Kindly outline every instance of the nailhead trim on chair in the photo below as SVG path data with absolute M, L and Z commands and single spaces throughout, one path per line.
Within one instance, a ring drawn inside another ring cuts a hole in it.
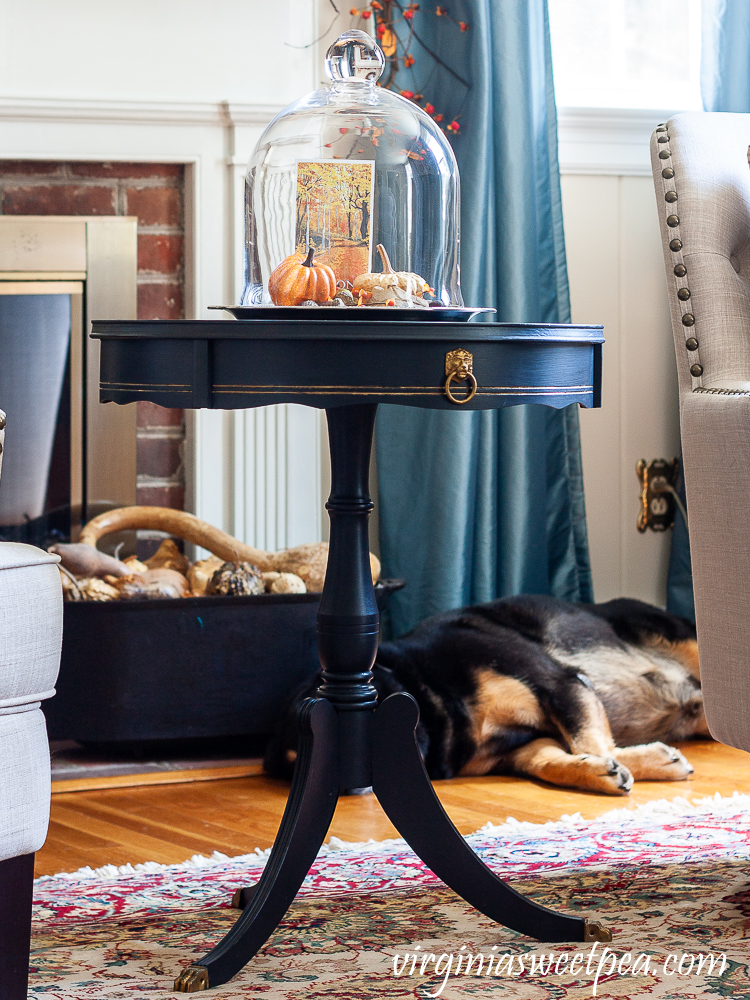
M 729 395 L 750 396 L 750 390 L 731 389 L 721 388 L 713 388 L 701 386 L 697 386 L 692 391 L 697 392 L 724 395 Z
M 669 243 L 669 249 L 675 256 L 673 271 L 675 276 L 674 291 L 677 297 L 678 305 L 686 310 L 682 314 L 682 324 L 690 333 L 685 342 L 690 373 L 693 380 L 693 391 L 712 391 L 721 392 L 725 390 L 706 390 L 700 383 L 704 370 L 698 354 L 699 341 L 694 335 L 695 318 L 690 289 L 684 280 L 689 272 L 682 257 L 683 244 L 679 231 L 680 219 L 669 207 L 678 201 L 675 178 L 675 171 L 671 163 L 664 165 L 661 171 L 665 203 L 667 207 L 666 223 L 669 228 L 677 231 Z M 656 130 L 658 144 L 668 144 L 670 139 L 667 123 L 661 123 Z M 658 157 L 662 160 L 671 160 L 671 149 L 666 146 L 659 150 Z

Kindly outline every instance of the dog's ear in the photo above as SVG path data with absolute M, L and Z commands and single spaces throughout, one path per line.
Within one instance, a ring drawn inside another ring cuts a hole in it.
M 698 650 L 698 645 L 696 639 L 688 639 L 672 643 L 672 654 L 675 659 L 682 664 L 689 673 L 700 683 L 700 670 Z
M 648 636 L 644 644 L 648 648 L 653 649 L 673 659 L 686 669 L 689 674 L 700 684 L 700 671 L 697 640 L 690 638 L 671 641 L 661 636 Z

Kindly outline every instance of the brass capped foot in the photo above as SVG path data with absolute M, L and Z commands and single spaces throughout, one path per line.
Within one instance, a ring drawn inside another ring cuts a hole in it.
M 584 942 L 590 942 L 594 941 L 601 942 L 611 942 L 613 939 L 612 932 L 597 921 L 593 921 L 585 920 L 585 929 Z
M 192 993 L 209 990 L 209 978 L 207 968 L 199 965 L 193 965 L 184 969 L 174 982 L 174 992 Z

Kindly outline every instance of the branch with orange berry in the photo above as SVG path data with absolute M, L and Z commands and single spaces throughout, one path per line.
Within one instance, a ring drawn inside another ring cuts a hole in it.
M 418 2 L 411 2 L 404 5 L 398 0 L 372 0 L 362 9 L 352 6 L 350 13 L 360 27 L 366 27 L 368 22 L 374 18 L 375 34 L 386 58 L 387 66 L 386 75 L 380 85 L 387 89 L 394 89 L 396 85 L 396 76 L 400 68 L 411 71 L 416 84 L 414 68 L 417 60 L 412 50 L 415 43 L 429 55 L 435 64 L 441 67 L 468 90 L 471 85 L 446 63 L 424 41 L 415 29 L 415 15 L 426 17 Z M 416 89 L 399 89 L 400 95 L 421 107 L 446 132 L 456 134 L 460 131 L 460 112 L 444 126 L 445 114 L 437 111 L 434 105 L 425 95 Z M 468 23 L 454 19 L 446 6 L 436 6 L 434 16 L 443 18 L 457 26 L 461 33 L 471 29 Z M 397 32 L 398 25 L 408 31 Z

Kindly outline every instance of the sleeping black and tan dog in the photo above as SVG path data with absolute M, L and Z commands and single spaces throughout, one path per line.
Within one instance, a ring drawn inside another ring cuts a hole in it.
M 424 621 L 406 637 L 380 645 L 373 674 L 380 701 L 395 691 L 407 691 L 416 699 L 421 713 L 417 737 L 428 774 L 433 779 L 492 774 L 523 774 L 555 784 L 611 794 L 627 794 L 635 779 L 684 780 L 694 771 L 684 756 L 668 743 L 708 735 L 700 686 L 695 628 L 687 621 L 636 600 L 620 599 L 597 605 L 576 605 L 541 596 L 520 596 L 444 613 Z M 315 694 L 319 676 L 297 692 L 288 705 L 281 728 L 268 746 L 265 769 L 276 777 L 290 778 L 296 756 L 296 710 L 302 700 Z

